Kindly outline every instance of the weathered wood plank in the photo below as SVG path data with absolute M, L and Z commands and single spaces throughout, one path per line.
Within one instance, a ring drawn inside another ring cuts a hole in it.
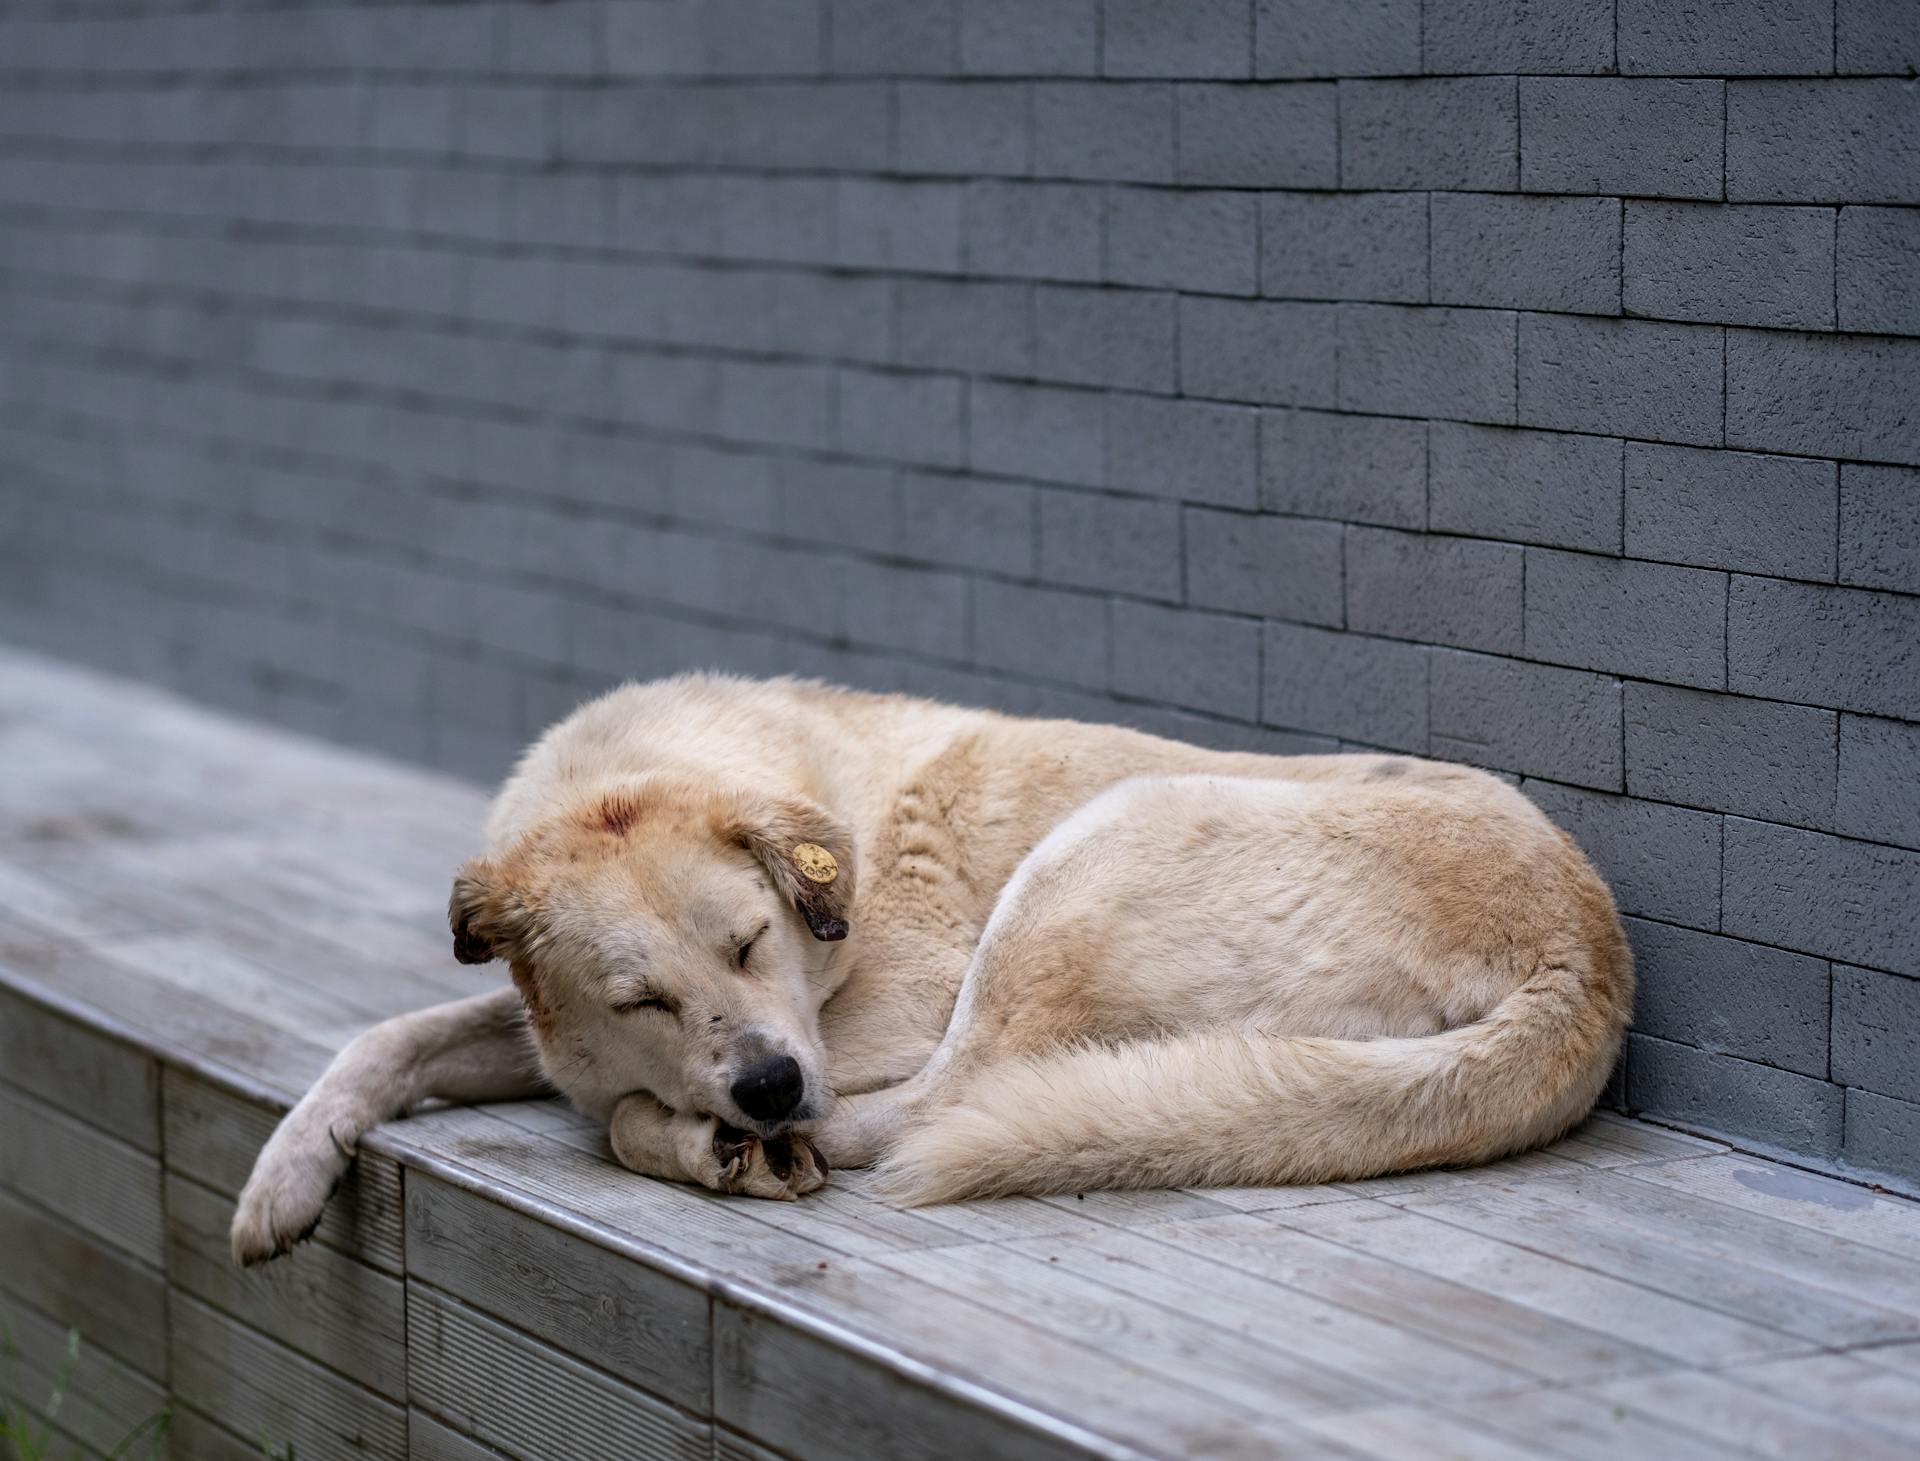
M 1656 1376 L 1638 1377 L 1592 1387 L 1590 1393 L 1598 1402 L 1646 1414 L 1664 1424 L 1699 1432 L 1776 1461 L 1799 1461 L 1811 1457 L 1846 1457 L 1848 1461 L 1913 1461 L 1914 1443 L 1855 1420 L 1843 1406 L 1810 1407 L 1766 1388 L 1744 1385 L 1724 1375 L 1685 1371 Z
M 1621 1457 L 1658 1457 L 1662 1461 L 1726 1461 L 1749 1455 L 1739 1446 L 1628 1407 L 1600 1400 L 1585 1390 L 1537 1389 L 1504 1396 L 1498 1402 L 1477 1406 L 1469 1413 L 1455 1406 L 1456 1416 L 1525 1445 L 1537 1455 L 1567 1458 L 1571 1461 L 1621 1461 Z
M 160 1151 L 159 1064 L 131 1046 L 106 1037 L 0 986 L 0 1078 L 146 1152 Z
M 1726 1153 L 1727 1144 L 1664 1129 L 1604 1112 L 1595 1112 L 1577 1130 L 1545 1150 L 1552 1156 L 1600 1168 L 1612 1168 L 1669 1162 Z
M 170 1283 L 249 1326 L 393 1399 L 405 1400 L 405 1319 L 402 1281 L 323 1245 L 309 1244 L 273 1264 L 244 1270 L 232 1261 L 227 1243 L 233 1200 L 174 1173 L 167 1181 L 167 1275 Z
M 169 1429 L 174 1461 L 285 1461 L 289 1454 L 285 1441 L 276 1441 L 271 1435 L 242 1436 L 175 1397 Z M 302 1455 L 296 1448 L 295 1457 Z
M 638 1461 L 706 1461 L 712 1448 L 709 1425 L 415 1280 L 409 1280 L 409 1382 L 413 1403 L 442 1417 L 460 1430 L 525 1461 L 541 1461 L 554 1456 L 631 1457 Z
M 1528 1382 L 1521 1371 L 1221 1264 L 1201 1253 L 1173 1247 L 1136 1232 L 1115 1230 L 1091 1235 L 1021 1241 L 1009 1247 L 1096 1282 L 1125 1298 L 1173 1309 L 1319 1367 L 1335 1371 L 1384 1397 L 1442 1398 L 1484 1393 Z
M 177 1289 L 172 1293 L 171 1363 L 173 1388 L 182 1400 L 240 1436 L 258 1439 L 265 1448 L 291 1449 L 303 1461 L 362 1461 L 366 1458 L 400 1461 L 406 1450 L 405 1410 Z
M 425 1411 L 415 1408 L 409 1412 L 409 1461 L 502 1461 L 504 1454 L 453 1429 Z
M 57 1416 L 59 1430 L 94 1451 L 107 1453 L 144 1428 L 148 1431 L 167 1406 L 163 1385 L 118 1360 L 94 1344 L 83 1342 L 65 1385 Z M 69 1327 L 25 1303 L 0 1292 L 0 1333 L 11 1345 L 0 1345 L 0 1393 L 43 1414 L 46 1402 L 53 1395 L 66 1362 Z M 144 1447 L 130 1452 L 131 1461 L 139 1461 L 148 1453 Z
M 6 1259 L 0 1278 L 7 1288 L 61 1324 L 79 1328 L 85 1341 L 123 1360 L 150 1376 L 163 1377 L 167 1374 L 165 1285 L 160 1271 L 75 1229 L 68 1221 L 0 1189 L 0 1252 Z
M 1849 1355 L 1826 1354 L 1774 1361 L 1730 1370 L 1727 1377 L 1749 1387 L 1833 1414 L 1842 1415 L 1901 1439 L 1912 1451 L 1920 1446 L 1920 1377 L 1868 1363 Z
M 280 1111 L 229 1093 L 186 1072 L 168 1068 L 163 1079 L 167 1166 L 230 1198 L 237 1198 L 257 1156 L 280 1119 Z M 403 1270 L 404 1217 L 399 1167 L 390 1156 L 363 1148 L 328 1205 L 314 1238 L 395 1275 Z
M 1877 1193 L 1863 1186 L 1741 1156 L 1730 1155 L 1633 1171 L 1630 1177 L 1845 1239 L 1898 1256 L 1908 1264 L 1920 1263 L 1920 1203 Z
M 1920 1380 L 1920 1341 L 1908 1341 L 1893 1344 L 1864 1347 L 1848 1352 L 1852 1357 L 1864 1362 L 1906 1373 Z
M 164 1227 L 158 1159 L 13 1088 L 0 1086 L 0 1163 L 0 1186 L 8 1187 L 102 1239 L 157 1267 L 161 1263 Z
M 1328 1443 L 1347 1447 L 1353 1454 L 1379 1461 L 1540 1461 L 1541 1450 L 1501 1438 L 1463 1418 L 1433 1407 L 1405 1406 L 1311 1417 L 1302 1420 L 1301 1427 Z
M 708 1295 L 702 1289 L 415 1171 L 406 1177 L 408 1273 L 591 1364 L 701 1415 L 711 1409 L 711 1351 Z
M 737 1435 L 716 1425 L 714 1436 L 714 1461 L 786 1461 L 781 1454 L 749 1438 Z
M 715 1304 L 715 1419 L 734 1429 L 770 1438 L 782 1451 L 803 1461 L 834 1461 L 853 1456 L 887 1457 L 891 1461 L 942 1461 L 959 1455 L 986 1461 L 1048 1461 L 1103 1452 L 1017 1423 L 1004 1415 L 973 1408 L 769 1316 Z M 1118 1446 L 1106 1454 L 1126 1454 Z
M 1424 1215 L 1369 1203 L 1364 1207 L 1316 1208 L 1266 1214 L 1268 1220 L 1614 1337 L 1619 1341 L 1691 1364 L 1723 1364 L 1804 1351 L 1805 1341 L 1658 1292 L 1658 1273 L 1645 1274 L 1643 1283 L 1630 1282 Z

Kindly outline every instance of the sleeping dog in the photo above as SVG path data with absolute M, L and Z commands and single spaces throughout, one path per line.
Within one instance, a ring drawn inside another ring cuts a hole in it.
M 1515 790 L 1474 769 L 1378 754 L 1284 757 L 1209 751 L 1110 726 L 1026 719 L 802 682 L 696 675 L 619 689 L 579 709 L 530 748 L 497 797 L 482 852 L 456 874 L 449 911 L 458 960 L 507 962 L 512 987 L 387 1021 L 350 1042 L 268 1142 L 241 1197 L 231 1235 L 235 1257 L 251 1263 L 282 1253 L 312 1229 L 363 1132 L 425 1100 L 495 1101 L 558 1092 L 609 1128 L 613 1152 L 634 1172 L 762 1198 L 793 1199 L 826 1182 L 831 1166 L 880 1165 L 882 1188 L 905 1203 L 1098 1188 L 1318 1182 L 1489 1160 L 1552 1140 L 1582 1118 L 1609 1076 L 1631 1007 L 1631 961 L 1608 891 L 1578 849 Z

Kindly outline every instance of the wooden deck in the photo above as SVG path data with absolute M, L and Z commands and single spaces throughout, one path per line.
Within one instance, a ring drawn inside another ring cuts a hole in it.
M 554 1102 L 438 1111 L 378 1131 L 311 1245 L 283 1264 L 243 1274 L 224 1255 L 231 1200 L 276 1115 L 350 1035 L 377 1018 L 483 986 L 449 957 L 443 913 L 449 872 L 474 845 L 485 799 L 472 788 L 208 714 L 153 692 L 20 657 L 0 656 L 0 1314 L 19 1348 L 0 1385 L 39 1394 L 72 1324 L 87 1340 L 60 1426 L 96 1450 L 169 1403 L 175 1455 L 196 1458 L 613 1458 L 926 1458 L 1115 1456 L 1911 1458 L 1920 1451 L 1920 1204 L 1740 1155 L 1711 1142 L 1605 1116 L 1552 1150 L 1485 1169 L 1326 1187 L 1022 1199 L 904 1212 L 870 1199 L 857 1173 L 794 1205 L 727 1199 L 630 1175 L 611 1165 L 600 1133 Z

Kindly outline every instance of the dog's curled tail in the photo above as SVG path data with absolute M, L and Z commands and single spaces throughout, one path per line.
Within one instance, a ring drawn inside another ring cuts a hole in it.
M 1288 1184 L 1352 1180 L 1394 1171 L 1479 1163 L 1556 1139 L 1586 1114 L 1610 1075 L 1632 998 L 1630 972 L 1580 970 L 1573 961 L 1542 965 L 1480 1021 L 1428 1037 L 1345 1040 L 1218 1030 L 1113 1046 L 1078 1047 L 984 1069 L 908 1130 L 881 1166 L 882 1189 L 910 1206 L 988 1196 L 1121 1188 Z

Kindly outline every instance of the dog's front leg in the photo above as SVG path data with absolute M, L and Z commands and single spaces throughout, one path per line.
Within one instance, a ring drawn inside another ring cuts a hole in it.
M 615 1108 L 610 1124 L 609 1139 L 622 1165 L 639 1174 L 700 1185 L 717 1191 L 780 1200 L 792 1200 L 825 1184 L 828 1166 L 805 1137 L 796 1133 L 765 1139 L 727 1125 L 714 1116 L 675 1112 L 644 1092 L 625 1096 Z
M 494 993 L 456 1001 L 388 1020 L 360 1034 L 339 1053 L 309 1092 L 282 1121 L 260 1153 L 238 1203 L 229 1238 L 235 1259 L 249 1265 L 284 1254 L 312 1232 L 365 1131 L 432 1098 L 461 1102 L 523 1099 L 547 1092 L 524 1027 L 524 1007 L 511 986 Z

